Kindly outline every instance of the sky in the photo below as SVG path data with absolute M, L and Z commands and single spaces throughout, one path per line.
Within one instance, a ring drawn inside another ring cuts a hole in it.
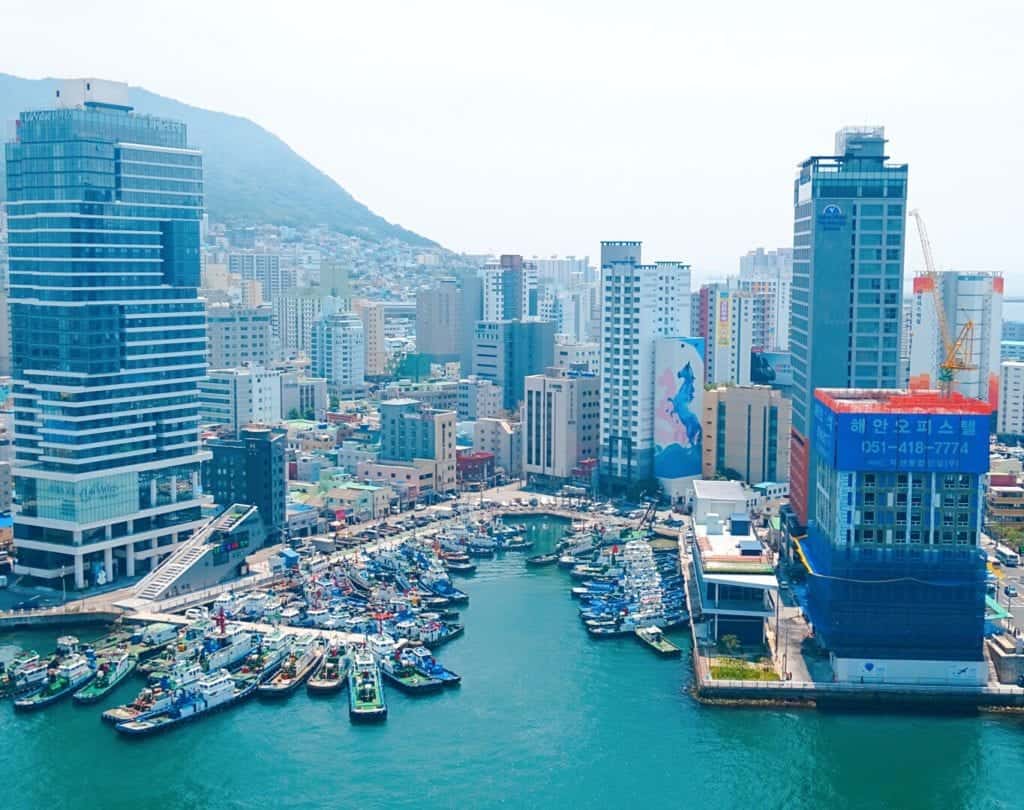
M 1018 53 L 1024 6 L 1022 2 L 892 2 L 607 2 L 603 0 L 374 2 L 246 2 L 177 0 L 172 4 L 3 0 L 0 71 L 27 77 L 88 76 L 121 80 L 191 104 L 249 117 L 276 134 L 380 215 L 459 251 L 598 256 L 601 239 L 640 239 L 646 258 L 690 261 L 699 279 L 736 273 L 739 255 L 754 247 L 791 245 L 793 179 L 796 165 L 810 155 L 832 154 L 834 131 L 847 124 L 885 124 L 892 160 L 910 163 L 909 205 L 923 211 L 939 267 L 1004 271 L 1009 291 L 1024 295 L 1024 255 L 1020 237 L 1024 180 L 1024 71 Z M 913 228 L 908 231 L 908 273 L 923 266 Z

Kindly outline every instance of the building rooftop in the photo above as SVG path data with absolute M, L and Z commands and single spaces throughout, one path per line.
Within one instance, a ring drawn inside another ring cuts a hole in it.
M 763 576 L 775 582 L 771 554 L 749 527 L 745 534 L 731 534 L 729 521 L 725 521 L 723 525 L 709 532 L 709 525 L 695 524 L 695 547 L 699 553 L 701 569 L 708 574 L 731 574 L 743 576 Z
M 956 392 L 946 394 L 937 390 L 865 389 L 816 389 L 815 398 L 835 413 L 893 413 L 971 415 L 989 415 L 992 409 L 988 403 L 966 397 Z
M 695 497 L 699 499 L 745 501 L 751 497 L 741 482 L 699 479 L 693 481 L 693 485 Z

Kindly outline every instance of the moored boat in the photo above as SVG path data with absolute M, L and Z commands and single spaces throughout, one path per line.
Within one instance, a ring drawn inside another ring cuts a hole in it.
M 461 684 L 461 676 L 446 668 L 437 661 L 426 647 L 420 646 L 409 651 L 412 657 L 413 664 L 418 671 L 427 676 L 441 681 L 446 686 L 455 686 Z
M 156 733 L 236 703 L 253 693 L 258 682 L 254 676 L 235 676 L 223 669 L 201 679 L 197 684 L 187 689 L 177 690 L 169 708 L 146 713 L 134 719 L 118 723 L 115 727 L 118 732 L 132 736 L 143 736 Z
M 40 709 L 55 703 L 88 683 L 95 676 L 95 671 L 86 656 L 76 653 L 63 660 L 51 674 L 47 683 L 37 692 L 29 696 L 15 700 L 14 705 L 17 710 L 28 711 Z
M 531 556 L 526 558 L 526 566 L 536 567 L 551 565 L 557 563 L 559 559 L 559 555 L 555 553 L 551 553 L 547 554 L 540 554 Z
M 103 711 L 102 718 L 105 722 L 118 723 L 134 719 L 147 713 L 169 709 L 172 705 L 175 692 L 190 688 L 205 675 L 198 661 L 180 661 L 166 674 L 160 678 L 158 683 L 148 686 L 140 691 L 139 695 L 130 703 Z
M 48 663 L 42 660 L 38 653 L 34 651 L 24 651 L 17 654 L 6 666 L 0 674 L 0 698 L 26 696 L 41 689 L 47 683 L 49 668 Z
M 73 694 L 73 702 L 80 704 L 89 704 L 97 702 L 109 694 L 127 677 L 134 671 L 138 662 L 137 658 L 125 649 L 118 652 L 108 652 L 108 656 L 99 659 L 95 677 L 88 683 Z
M 672 657 L 679 656 L 681 652 L 680 648 L 664 637 L 662 629 L 655 625 L 638 628 L 634 631 L 637 638 L 655 651 L 658 655 L 666 657 Z
M 380 669 L 384 679 L 393 684 L 401 690 L 411 694 L 424 694 L 441 690 L 445 686 L 441 680 L 425 674 L 415 666 L 416 661 L 410 650 L 402 649 L 381 661 Z
M 371 653 L 363 648 L 354 652 L 348 677 L 349 689 L 349 718 L 354 722 L 384 720 L 387 715 L 387 706 L 385 701 L 380 671 L 376 661 Z
M 349 662 L 343 647 L 332 646 L 324 655 L 317 669 L 310 677 L 306 685 L 308 692 L 312 694 L 332 694 L 341 690 L 345 685 L 347 681 Z
M 249 655 L 239 670 L 240 674 L 253 674 L 261 684 L 265 682 L 275 674 L 291 651 L 295 636 L 278 631 L 262 638 L 257 650 Z
M 290 654 L 270 679 L 258 685 L 257 692 L 260 697 L 284 697 L 290 694 L 307 679 L 319 663 L 323 655 L 323 648 L 318 639 L 307 637 L 293 644 Z

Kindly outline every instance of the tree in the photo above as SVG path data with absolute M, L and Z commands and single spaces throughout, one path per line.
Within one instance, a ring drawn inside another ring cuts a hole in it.
M 290 420 L 296 420 L 300 418 L 299 412 L 295 407 L 289 410 L 287 417 Z
M 740 639 L 735 634 L 728 634 L 721 637 L 718 642 L 719 647 L 727 653 L 731 655 L 737 654 L 740 650 L 742 646 Z
M 314 410 L 310 408 L 306 410 L 303 414 L 303 418 L 310 421 L 315 421 L 315 414 Z
M 333 412 L 337 412 L 340 407 L 340 398 L 336 395 L 332 394 L 330 397 L 330 410 Z

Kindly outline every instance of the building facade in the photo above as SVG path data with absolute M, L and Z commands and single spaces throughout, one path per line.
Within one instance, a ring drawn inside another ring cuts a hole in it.
M 206 372 L 206 314 L 196 292 L 200 282 L 199 238 L 203 199 L 202 155 L 188 144 L 186 127 L 179 122 L 134 114 L 127 102 L 127 85 L 85 78 L 61 83 L 55 108 L 22 113 L 6 155 L 13 388 L 16 444 L 14 533 L 20 574 L 51 581 L 70 576 L 73 587 L 109 582 L 121 574 L 131 576 L 155 565 L 201 525 L 200 463 L 208 456 L 199 446 L 198 384 Z
M 239 276 L 242 281 L 254 281 L 259 284 L 263 301 L 273 301 L 282 293 L 295 287 L 297 282 L 295 269 L 282 267 L 280 254 L 275 253 L 251 250 L 228 253 L 228 269 L 231 274 Z
M 883 126 L 841 129 L 836 136 L 835 156 L 810 158 L 801 164 L 794 185 L 794 242 L 792 308 L 790 343 L 793 378 L 793 415 L 791 437 L 791 505 L 798 525 L 803 526 L 814 515 L 815 479 L 811 424 L 815 388 L 898 388 L 901 381 L 899 356 L 908 166 L 888 162 Z
M 813 415 L 813 439 L 817 454 L 815 516 L 801 545 L 808 570 L 808 616 L 822 645 L 830 652 L 836 680 L 906 680 L 985 684 L 989 676 L 983 654 L 987 554 L 978 544 L 982 522 L 984 478 L 988 470 L 990 405 L 956 394 L 860 389 L 821 389 L 816 392 Z
M 525 381 L 525 399 L 522 419 L 524 459 L 522 469 L 527 478 L 533 477 L 545 481 L 563 481 L 571 478 L 581 461 L 597 458 L 600 447 L 600 379 L 596 375 L 553 367 L 542 374 L 528 376 Z
M 294 414 L 301 418 L 310 418 L 317 421 L 323 421 L 326 417 L 329 401 L 326 378 L 318 377 L 306 377 L 300 373 L 292 371 L 280 373 L 280 408 L 281 418 L 286 419 L 292 418 Z
M 354 303 L 353 309 L 360 318 L 363 324 L 364 346 L 364 368 L 366 376 L 377 377 L 386 375 L 389 356 L 386 345 L 385 324 L 385 311 L 383 303 L 363 300 Z
M 431 462 L 434 466 L 429 486 L 438 492 L 450 492 L 456 487 L 456 451 L 455 446 L 456 412 L 448 410 L 442 411 L 429 408 L 412 399 L 396 399 L 383 401 L 379 406 L 381 425 L 381 447 L 379 457 L 380 462 Z
M 704 285 L 701 289 L 701 312 L 704 318 L 700 325 L 699 336 L 705 339 L 705 379 L 710 383 L 731 383 L 741 385 L 749 385 L 751 381 L 751 352 L 755 345 L 753 341 L 756 306 L 759 299 L 752 293 L 733 290 L 725 283 Z
M 601 351 L 602 421 L 601 452 L 601 480 L 607 488 L 617 489 L 652 479 L 653 474 L 654 448 L 655 345 L 656 338 L 688 335 L 690 327 L 690 266 L 677 262 L 661 262 L 651 265 L 641 264 L 641 242 L 602 242 Z
M 490 380 L 471 376 L 458 381 L 456 410 L 460 421 L 475 420 L 479 418 L 498 417 L 502 410 L 502 390 Z
M 498 418 L 481 418 L 474 422 L 473 452 L 490 452 L 495 458 L 495 470 L 502 472 L 510 479 L 520 478 L 522 474 L 522 423 L 517 420 Z
M 204 467 L 204 484 L 216 503 L 226 507 L 236 503 L 256 506 L 263 521 L 266 545 L 281 542 L 286 522 L 286 454 L 287 432 L 260 425 L 252 425 L 242 429 L 236 439 L 212 439 L 206 444 L 212 455 Z
M 1003 361 L 1000 367 L 1000 386 L 997 419 L 997 433 L 1001 441 L 1014 442 L 1024 441 L 1024 360 L 1019 361 Z
M 793 249 L 788 248 L 766 251 L 761 247 L 740 258 L 740 274 L 736 285 L 739 290 L 750 293 L 754 298 L 754 314 L 752 328 L 752 342 L 754 350 L 767 351 L 787 351 L 789 346 L 789 328 L 793 266 Z
M 510 411 L 516 411 L 524 397 L 524 380 L 527 375 L 539 373 L 552 364 L 554 348 L 554 324 L 547 321 L 506 321 L 481 321 L 477 323 L 474 338 L 474 351 L 473 374 L 479 378 L 489 380 L 502 390 L 502 407 Z
M 462 292 L 455 278 L 442 278 L 431 288 L 419 290 L 416 297 L 416 348 L 418 353 L 429 356 L 432 362 L 446 362 L 460 358 L 460 352 Z
M 322 288 L 294 288 L 281 293 L 273 299 L 274 327 L 282 354 L 286 357 L 311 356 L 313 326 L 324 316 L 342 312 L 342 299 L 327 295 Z
M 281 385 L 279 372 L 253 366 L 240 368 L 212 369 L 199 386 L 199 416 L 203 423 L 228 426 L 235 433 L 248 423 L 274 424 L 281 420 Z
M 711 389 L 703 393 L 703 476 L 709 479 L 718 476 L 736 477 L 752 485 L 768 482 L 785 482 L 789 480 L 789 440 L 791 417 L 791 402 L 778 391 L 767 386 L 731 386 Z
M 211 368 L 235 368 L 247 365 L 267 366 L 272 358 L 272 310 L 269 306 L 245 307 L 225 305 L 211 305 L 207 309 L 208 347 L 209 364 Z
M 353 313 L 337 313 L 322 318 L 313 325 L 310 350 L 312 371 L 316 375 L 325 379 L 329 390 L 340 396 L 344 396 L 362 393 L 365 387 L 365 334 L 362 319 Z

